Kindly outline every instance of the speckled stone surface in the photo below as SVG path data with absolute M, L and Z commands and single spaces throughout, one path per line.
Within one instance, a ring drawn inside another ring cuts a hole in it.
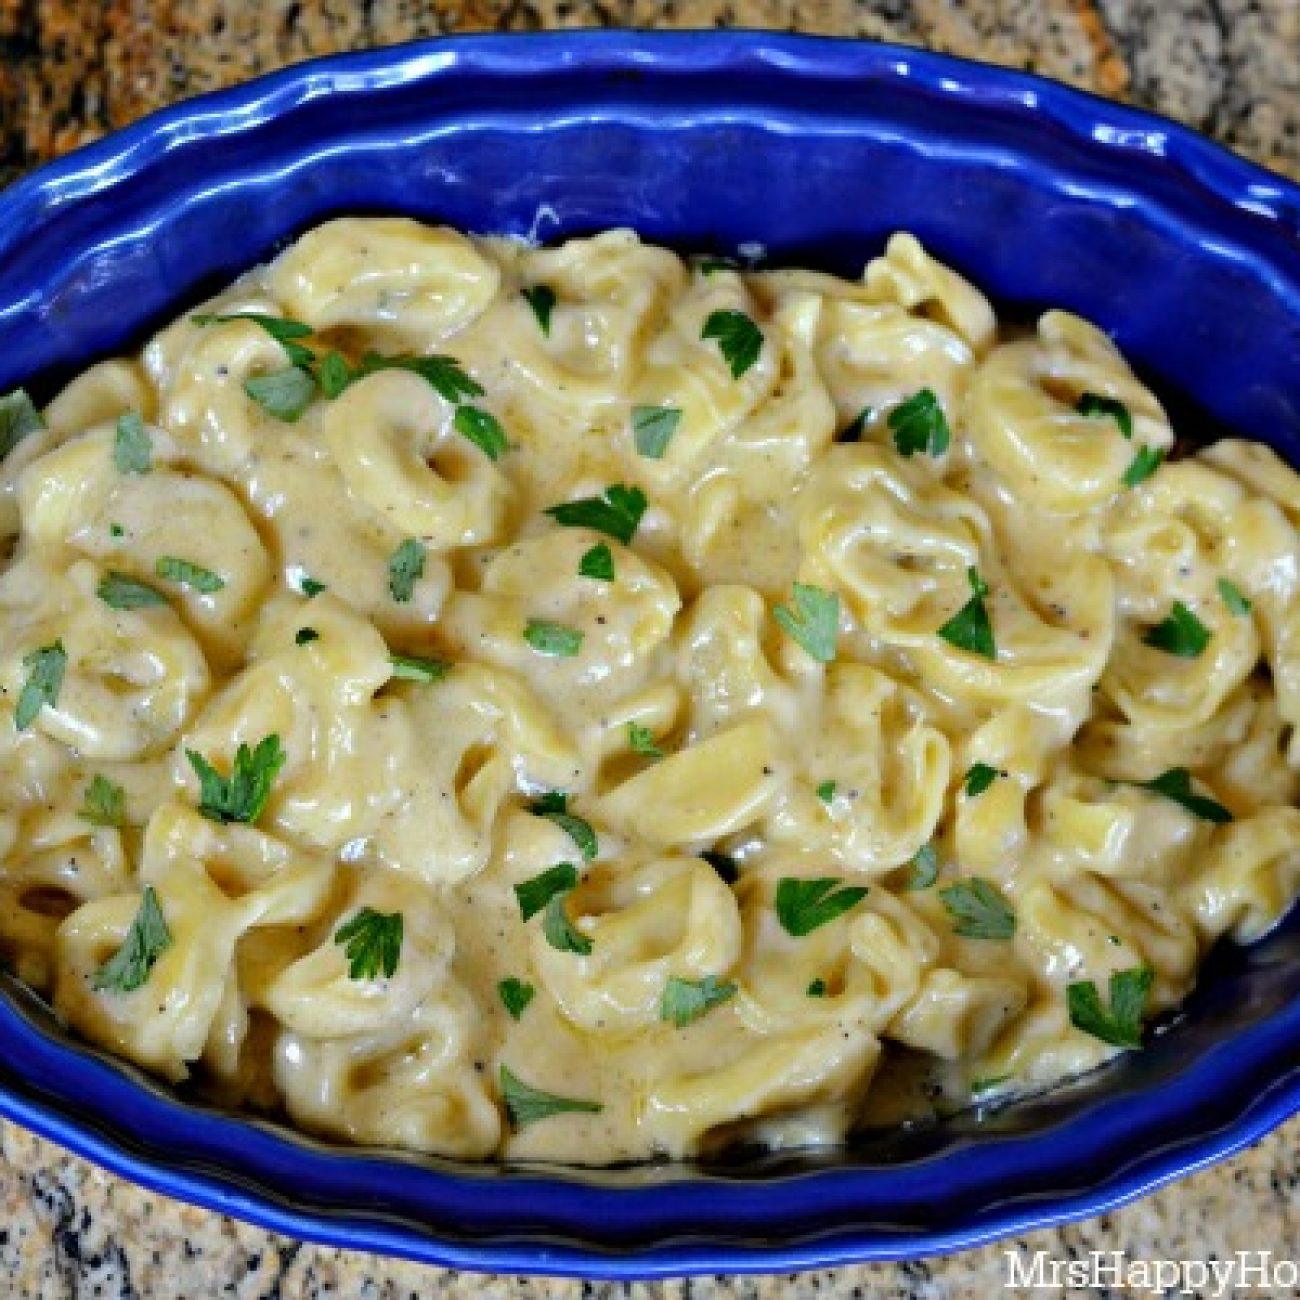
M 311 55 L 451 31 L 588 25 L 699 26 L 735 24 L 898 40 L 1026 67 L 1108 94 L 1129 98 L 1192 124 L 1280 171 L 1300 176 L 1300 0 L 912 0 L 470 0 L 433 4 L 407 0 L 260 0 L 0 0 L 0 182 L 160 105 Z M 1071 1259 L 1093 1250 L 1123 1250 L 1130 1259 L 1227 1259 L 1239 1250 L 1300 1254 L 1300 1124 L 1298 1119 L 1235 1159 L 1084 1224 L 934 1261 L 752 1279 L 718 1278 L 629 1286 L 476 1277 L 302 1244 L 144 1192 L 10 1125 L 0 1124 L 0 1300 L 160 1300 L 232 1297 L 238 1300 L 425 1300 L 467 1296 L 496 1300 L 808 1300 L 812 1297 L 859 1297 L 886 1300 L 976 1300 L 1028 1292 L 1007 1289 L 1006 1247 Z

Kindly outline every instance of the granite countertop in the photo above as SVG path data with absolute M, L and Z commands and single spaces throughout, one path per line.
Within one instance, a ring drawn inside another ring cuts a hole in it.
M 0 183 L 165 103 L 314 55 L 454 31 L 593 25 L 691 26 L 744 25 L 899 40 L 1023 67 L 1148 106 L 1200 128 L 1280 172 L 1300 177 L 1300 0 L 969 0 L 649 0 L 364 0 L 261 0 L 0 0 Z M 739 1300 L 847 1295 L 931 1300 L 999 1294 L 1008 1277 L 1001 1245 L 923 1263 L 862 1267 L 761 1279 L 712 1279 L 634 1286 L 481 1278 L 298 1243 L 140 1190 L 14 1127 L 0 1123 L 0 1295 L 17 1297 L 188 1298 L 421 1300 L 443 1296 L 559 1298 Z M 1073 1227 L 1031 1234 L 1006 1245 L 1069 1260 L 1092 1250 L 1123 1250 L 1131 1259 L 1226 1259 L 1238 1251 L 1293 1251 L 1300 1234 L 1299 1118 L 1229 1162 L 1168 1187 L 1127 1208 Z

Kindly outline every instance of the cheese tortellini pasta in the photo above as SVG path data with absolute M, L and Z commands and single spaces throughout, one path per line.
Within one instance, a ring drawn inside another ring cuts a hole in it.
M 740 1141 L 792 1148 L 1017 1096 L 1129 1052 L 1187 995 L 1210 945 L 1264 936 L 1300 893 L 1300 478 L 1264 446 L 1232 441 L 1184 454 L 1159 403 L 1101 331 L 1060 310 L 1025 329 L 1002 329 L 983 294 L 903 233 L 855 279 L 681 258 L 621 229 L 547 250 L 394 218 L 337 218 L 158 333 L 136 357 L 99 362 L 39 409 L 22 390 L 0 399 L 0 695 L 0 959 L 88 1040 L 184 1087 L 345 1140 L 455 1156 L 600 1162 L 700 1155 Z

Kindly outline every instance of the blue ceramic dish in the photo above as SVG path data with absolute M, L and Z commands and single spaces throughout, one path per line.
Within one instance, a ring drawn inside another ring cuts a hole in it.
M 1103 323 L 1195 436 L 1228 429 L 1265 439 L 1300 461 L 1300 190 L 1172 124 L 1028 76 L 896 48 L 759 34 L 593 34 L 468 38 L 320 61 L 164 112 L 40 172 L 0 195 L 0 392 L 23 380 L 42 392 L 94 359 L 132 345 L 170 314 L 331 213 L 400 211 L 477 230 L 555 238 L 624 223 L 678 248 L 726 250 L 757 241 L 773 260 L 856 273 L 892 229 L 907 228 L 1015 312 L 1059 304 Z M 594 1171 L 481 1167 L 340 1148 L 188 1102 L 66 1038 L 37 1001 L 9 982 L 0 998 L 0 1113 L 147 1186 L 299 1236 L 468 1268 L 627 1278 L 700 1271 L 772 1270 L 944 1252 L 1110 1207 L 1244 1146 L 1300 1107 L 1300 924 L 1294 920 L 1260 946 L 1215 955 L 1179 1024 L 1148 1048 L 1088 1078 L 980 1121 L 971 1115 L 844 1150 L 720 1165 Z

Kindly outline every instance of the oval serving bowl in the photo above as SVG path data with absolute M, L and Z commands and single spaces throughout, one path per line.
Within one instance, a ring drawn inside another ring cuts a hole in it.
M 1178 429 L 1197 438 L 1228 431 L 1265 440 L 1300 461 L 1300 190 L 1179 127 L 1030 76 L 895 47 L 755 34 L 584 33 L 459 39 L 321 60 L 157 114 L 0 192 L 0 392 L 25 381 L 42 397 L 92 360 L 138 344 L 150 329 L 328 215 L 396 211 L 478 232 L 556 239 L 620 224 L 684 251 L 761 246 L 772 261 L 856 274 L 893 229 L 907 228 L 1014 314 L 1059 305 L 1100 322 L 1170 406 Z M 830 1151 L 608 1170 L 482 1166 L 326 1145 L 273 1123 L 210 1110 L 69 1039 L 35 996 L 0 978 L 0 1113 L 144 1185 L 289 1234 L 464 1268 L 616 1278 L 796 1268 L 934 1254 L 1102 1210 L 1239 1149 L 1300 1108 L 1300 920 L 1294 917 L 1259 946 L 1213 954 L 1179 1022 L 1147 1048 L 1079 1081 L 989 1115 L 969 1114 Z

